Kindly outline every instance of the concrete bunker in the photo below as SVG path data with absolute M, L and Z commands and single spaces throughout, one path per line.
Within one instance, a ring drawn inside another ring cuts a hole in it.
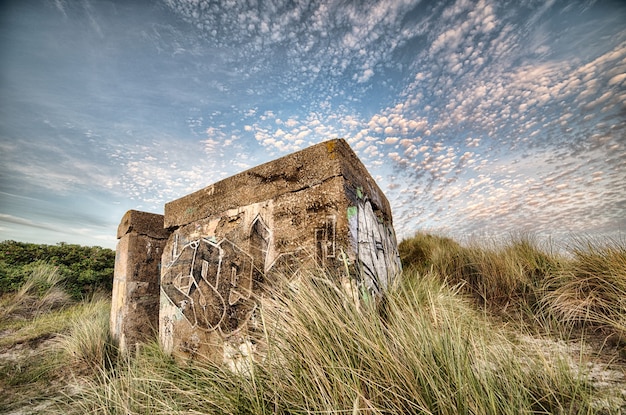
M 164 216 L 132 211 L 125 215 L 119 230 L 110 330 L 122 350 L 132 350 L 134 345 L 158 334 L 162 348 L 180 357 L 222 360 L 226 349 L 238 348 L 256 305 L 253 294 L 271 282 L 275 272 L 296 272 L 298 268 L 318 265 L 330 271 L 341 270 L 348 264 L 361 289 L 375 295 L 382 293 L 401 269 L 389 203 L 362 163 L 344 140 L 338 139 L 321 143 L 235 175 L 179 199 L 166 203 Z

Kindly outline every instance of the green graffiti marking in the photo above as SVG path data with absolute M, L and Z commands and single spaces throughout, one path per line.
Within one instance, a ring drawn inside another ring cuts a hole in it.
M 358 208 L 355 206 L 349 206 L 347 210 L 347 216 L 348 220 L 349 220 L 354 217 L 358 214 Z
M 357 191 L 357 196 L 359 199 L 363 199 L 363 188 L 359 186 L 358 188 L 357 186 L 356 193 Z

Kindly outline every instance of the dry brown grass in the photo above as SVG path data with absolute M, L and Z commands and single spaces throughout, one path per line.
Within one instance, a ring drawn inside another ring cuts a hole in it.
M 607 335 L 622 338 L 626 337 L 626 242 L 614 240 L 595 241 L 591 239 L 579 239 L 567 246 L 565 252 L 556 253 L 551 245 L 542 245 L 531 235 L 517 236 L 502 244 L 476 243 L 463 246 L 447 238 L 423 234 L 418 234 L 413 238 L 403 241 L 400 245 L 401 257 L 405 265 L 423 272 L 433 270 L 449 283 L 463 286 L 463 292 L 471 295 L 479 305 L 493 313 L 507 315 L 549 328 L 559 327 L 564 333 L 578 327 L 603 330 Z
M 17 319 L 22 319 L 27 320 L 60 308 L 70 303 L 71 299 L 70 295 L 65 291 L 61 285 L 63 280 L 56 267 L 44 263 L 40 263 L 35 266 L 28 277 L 15 293 L 6 294 L 0 298 L 0 320 Z

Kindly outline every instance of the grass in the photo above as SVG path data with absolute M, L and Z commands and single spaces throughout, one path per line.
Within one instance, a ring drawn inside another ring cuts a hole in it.
M 623 400 L 610 399 L 587 378 L 582 353 L 578 360 L 561 351 L 547 351 L 545 343 L 528 341 L 556 329 L 561 333 L 571 333 L 577 326 L 607 337 L 624 335 L 626 260 L 623 242 L 576 241 L 563 252 L 542 245 L 529 235 L 516 236 L 504 244 L 460 244 L 446 237 L 420 234 L 400 245 L 405 271 L 381 302 L 355 298 L 353 291 L 322 271 L 301 272 L 295 279 L 288 277 L 260 298 L 255 331 L 239 339 L 244 351 L 234 366 L 209 362 L 189 364 L 165 355 L 157 343 L 144 345 L 134 356 L 117 355 L 111 344 L 108 328 L 109 298 L 96 297 L 80 302 L 47 302 L 42 299 L 59 284 L 24 283 L 46 289 L 24 288 L 0 299 L 4 318 L 0 320 L 0 353 L 8 350 L 19 356 L 9 362 L 0 357 L 0 409 L 17 408 L 39 398 L 50 401 L 44 413 L 169 414 L 497 414 L 619 414 Z M 28 311 L 31 304 L 42 304 L 38 312 Z
M 545 281 L 542 302 L 546 312 L 552 315 L 564 325 L 599 329 L 619 342 L 626 344 L 626 242 L 613 240 L 600 242 L 588 240 L 577 240 L 570 248 L 573 258 L 564 265 L 560 270 Z
M 106 366 L 111 358 L 115 358 L 115 351 L 113 347 L 109 328 L 110 302 L 108 298 L 96 297 L 75 308 L 67 329 L 60 337 L 60 347 L 66 356 L 66 363 L 70 363 L 74 374 L 90 372 Z
M 283 317 L 283 324 L 277 324 L 278 351 L 276 379 L 287 377 L 292 390 L 287 393 L 280 391 L 281 396 L 293 396 L 292 407 L 288 412 L 319 413 L 340 413 L 348 411 L 382 413 L 432 413 L 445 414 L 468 413 L 517 413 L 536 410 L 549 412 L 570 406 L 572 390 L 580 390 L 579 401 L 585 401 L 584 387 L 576 378 L 560 372 L 562 379 L 534 376 L 546 372 L 540 360 L 516 350 L 506 336 L 490 325 L 463 299 L 447 287 L 434 275 L 405 274 L 406 282 L 392 291 L 384 307 L 384 318 L 380 318 L 374 305 L 362 305 L 359 310 L 353 303 L 316 284 L 304 283 L 307 295 L 298 295 L 288 300 L 286 314 L 281 307 L 271 309 Z
M 592 239 L 578 239 L 560 251 L 549 245 L 542 245 L 531 235 L 516 235 L 504 244 L 473 243 L 463 246 L 447 238 L 425 234 L 417 234 L 414 238 L 403 241 L 399 246 L 403 263 L 421 272 L 433 271 L 442 276 L 448 283 L 462 285 L 462 292 L 471 296 L 477 305 L 493 314 L 498 314 L 528 322 L 532 326 L 545 330 L 559 329 L 563 334 L 579 328 L 603 331 L 608 337 L 626 340 L 626 242 L 618 240 L 596 241 Z
M 426 413 L 431 414 L 489 413 L 498 414 L 543 413 L 590 413 L 592 392 L 590 385 L 570 369 L 566 361 L 518 347 L 506 334 L 486 321 L 469 302 L 447 286 L 434 274 L 421 275 L 405 273 L 405 282 L 392 290 L 383 306 L 361 301 L 357 302 L 338 285 L 322 274 L 314 274 L 281 285 L 280 294 L 263 298 L 260 316 L 263 328 L 254 342 L 256 349 L 264 351 L 242 371 L 231 371 L 224 366 L 210 363 L 189 365 L 178 363 L 163 354 L 155 343 L 144 347 L 135 358 L 122 359 L 114 369 L 101 368 L 80 396 L 75 397 L 71 409 L 63 408 L 63 412 L 123 414 L 225 413 L 248 414 L 384 414 Z
M 105 355 L 103 349 L 107 343 L 110 300 L 96 296 L 89 301 L 74 302 L 63 286 L 56 267 L 48 264 L 37 264 L 15 292 L 3 295 L 0 299 L 0 412 L 35 405 L 38 401 L 46 404 L 42 410 L 48 410 L 50 401 L 58 398 L 70 379 L 86 366 L 94 367 L 94 363 L 103 361 Z
M 403 241 L 400 245 L 401 257 L 404 263 L 418 268 L 422 273 L 431 269 L 444 276 L 453 284 L 463 284 L 465 291 L 471 294 L 480 305 L 495 308 L 505 307 L 511 304 L 522 305 L 532 308 L 536 305 L 538 292 L 541 288 L 542 281 L 560 267 L 563 258 L 545 251 L 531 235 L 523 234 L 512 237 L 508 243 L 504 244 L 481 242 L 474 242 L 465 247 L 447 238 L 425 234 L 417 234 L 414 238 Z
M 35 263 L 28 277 L 21 285 L 16 292 L 11 295 L 7 295 L 0 297 L 0 320 L 15 319 L 22 319 L 26 320 L 35 316 L 45 314 L 54 309 L 59 308 L 70 301 L 70 297 L 61 285 L 63 278 L 58 271 L 58 267 L 43 263 Z

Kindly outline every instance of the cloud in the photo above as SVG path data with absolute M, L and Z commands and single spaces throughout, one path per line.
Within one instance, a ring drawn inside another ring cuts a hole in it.
M 66 7 L 67 7 L 65 3 L 61 0 L 55 0 L 54 3 L 57 9 L 67 18 Z
M 11 215 L 7 214 L 0 213 L 0 222 L 21 225 L 37 229 L 52 231 L 58 232 L 62 230 L 58 227 L 47 223 L 41 222 L 36 222 L 32 220 Z
M 7 193 L 22 187 L 53 191 L 64 197 L 88 188 L 154 208 L 246 168 L 327 139 L 344 137 L 389 194 L 401 234 L 419 227 L 446 227 L 460 233 L 479 232 L 487 227 L 553 226 L 603 229 L 619 222 L 620 194 L 623 190 L 626 83 L 626 31 L 621 22 L 625 9 L 612 5 L 613 14 L 592 4 L 475 0 L 461 0 L 432 3 L 409 0 L 295 2 L 284 0 L 268 2 L 189 0 L 164 0 L 165 7 L 147 7 L 136 4 L 87 2 L 78 4 L 57 0 L 46 5 L 57 20 L 36 19 L 21 40 L 0 64 L 10 80 L 5 92 L 11 105 L 3 106 L 0 173 L 12 184 Z M 583 223 L 594 205 L 606 214 Z M 66 16 L 77 24 L 68 26 Z
M 195 0 L 167 0 L 166 4 L 182 18 L 206 33 L 208 41 L 220 48 L 228 48 L 236 64 L 252 60 L 267 70 L 279 59 L 285 64 L 280 66 L 284 77 L 293 80 L 292 85 L 301 84 L 297 89 L 301 93 L 307 85 L 321 84 L 320 94 L 329 89 L 337 76 L 351 76 L 356 83 L 366 84 L 370 82 L 379 65 L 387 66 L 394 51 L 414 35 L 400 24 L 403 16 L 419 4 L 420 0 L 402 1 L 368 1 L 363 5 L 335 0 L 315 3 L 296 3 L 285 0 L 273 2 L 259 2 L 253 12 L 245 2 L 233 2 L 217 8 L 211 1 Z M 311 76 L 300 77 L 303 71 Z
M 470 3 L 460 1 L 444 11 L 443 16 L 450 23 L 439 28 L 426 55 L 422 55 L 419 71 L 401 94 L 405 99 L 373 116 L 356 138 L 380 137 L 379 145 L 394 145 L 403 150 L 388 152 L 388 160 L 415 180 L 404 183 L 410 187 L 394 195 L 397 210 L 408 217 L 415 195 L 420 195 L 422 218 L 413 226 L 429 226 L 436 223 L 469 231 L 478 231 L 483 225 L 503 230 L 511 227 L 541 229 L 548 224 L 557 229 L 585 231 L 594 228 L 608 229 L 608 223 L 618 220 L 616 216 L 595 220 L 593 225 L 574 224 L 571 218 L 592 215 L 591 206 L 604 206 L 607 212 L 616 199 L 599 199 L 612 193 L 612 186 L 625 187 L 617 182 L 626 178 L 623 174 L 613 178 L 611 185 L 604 185 L 599 175 L 588 177 L 583 173 L 589 168 L 607 163 L 615 165 L 615 161 L 607 157 L 612 148 L 625 150 L 618 138 L 626 129 L 625 123 L 619 123 L 603 135 L 606 142 L 593 148 L 588 143 L 595 130 L 611 128 L 589 122 L 597 116 L 582 119 L 586 111 L 601 110 L 605 112 L 616 110 L 622 95 L 614 87 L 623 83 L 624 59 L 623 44 L 618 43 L 597 57 L 566 56 L 553 61 L 519 65 L 525 31 L 495 16 L 495 9 L 486 2 L 474 8 L 475 16 L 494 16 L 484 25 L 475 18 L 476 33 L 493 34 L 480 42 L 466 41 L 471 25 L 458 21 L 470 8 Z M 523 154 L 499 173 L 488 167 L 499 164 L 498 154 Z M 562 171 L 563 157 L 568 157 L 575 167 L 551 183 L 549 171 Z M 420 123 L 425 134 L 400 128 L 402 123 L 390 123 L 391 119 Z M 438 73 L 438 63 L 444 63 L 451 72 L 462 61 L 463 75 Z M 594 202 L 582 208 L 576 201 L 583 193 Z M 484 66 L 488 55 L 504 58 L 496 65 Z M 567 213 L 554 214 L 552 206 L 568 206 Z M 387 140 L 384 134 L 402 132 L 398 140 Z M 483 45 L 482 56 L 474 55 L 476 43 Z M 593 194 L 582 189 L 595 185 Z M 556 148 L 563 154 L 551 157 Z M 525 173 L 511 178 L 506 177 L 521 171 Z M 554 113 L 562 115 L 552 118 L 545 115 Z M 578 148 L 586 148 L 587 153 L 579 153 Z
M 366 68 L 360 76 L 357 76 L 355 73 L 355 78 L 358 83 L 364 83 L 370 80 L 370 78 L 374 75 L 374 71 L 370 68 Z
M 21 240 L 28 239 L 35 237 L 38 242 L 55 243 L 62 241 L 85 244 L 104 245 L 114 249 L 116 241 L 115 235 L 108 226 L 103 227 L 92 224 L 87 227 L 80 228 L 69 223 L 57 224 L 50 223 L 46 221 L 38 221 L 8 214 L 0 213 L 0 223 L 6 224 L 6 227 L 0 227 L 5 237 Z
M 6 178 L 11 178 L 12 183 L 24 183 L 44 189 L 56 191 L 63 194 L 78 188 L 93 187 L 112 189 L 117 181 L 117 177 L 112 167 L 108 165 L 104 159 L 86 158 L 91 151 L 88 145 L 67 148 L 55 142 L 44 142 L 26 138 L 9 145 L 3 145 L 3 170 Z

